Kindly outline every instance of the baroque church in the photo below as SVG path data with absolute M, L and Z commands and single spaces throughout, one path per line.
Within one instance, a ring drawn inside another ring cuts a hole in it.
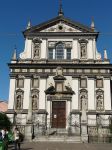
M 111 98 L 112 90 L 111 78 L 112 66 L 108 59 L 106 50 L 104 50 L 104 59 L 97 50 L 97 46 L 96 45 L 99 34 L 95 29 L 94 21 L 93 20 L 90 27 L 84 25 L 65 17 L 62 9 L 62 5 L 60 5 L 58 16 L 41 24 L 34 26 L 33 27 L 29 21 L 27 28 L 23 33 L 25 40 L 25 47 L 23 52 L 17 58 L 16 50 L 13 55 L 11 61 L 8 65 L 10 69 L 10 76 L 9 99 L 7 114 L 14 125 L 19 127 L 20 131 L 24 134 L 26 139 L 38 138 L 43 136 L 52 137 L 58 135 L 63 135 L 75 137 L 79 137 L 81 141 L 88 142 L 88 137 L 97 135 L 104 136 L 109 136 L 111 133 L 109 127 L 112 117 L 112 96 Z

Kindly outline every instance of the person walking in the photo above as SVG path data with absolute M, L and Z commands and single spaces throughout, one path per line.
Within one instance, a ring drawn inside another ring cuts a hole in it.
M 15 128 L 14 133 L 14 140 L 15 146 L 15 150 L 20 150 L 20 133 L 18 129 L 19 128 Z

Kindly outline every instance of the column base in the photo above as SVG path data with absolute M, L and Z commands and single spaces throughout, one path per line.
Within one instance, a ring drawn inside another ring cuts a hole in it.
M 88 134 L 82 134 L 81 137 L 82 142 L 84 143 L 88 143 Z
M 32 124 L 26 124 L 25 129 L 25 140 L 31 141 L 32 139 Z

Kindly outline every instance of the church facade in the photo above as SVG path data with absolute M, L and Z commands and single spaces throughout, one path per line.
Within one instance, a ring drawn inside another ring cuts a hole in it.
M 111 72 L 112 66 L 107 57 L 107 53 L 105 49 L 104 54 L 104 59 L 102 59 L 101 54 L 97 51 L 97 47 L 96 45 L 99 32 L 95 31 L 94 23 L 93 21 L 90 28 L 86 26 L 71 20 L 71 19 L 65 17 L 62 11 L 60 11 L 58 16 L 48 21 L 41 24 L 32 27 L 29 21 L 27 28 L 23 33 L 25 40 L 25 47 L 23 52 L 19 55 L 18 59 L 15 51 L 11 61 L 8 65 L 10 69 L 10 83 L 9 98 L 8 109 L 7 113 L 9 117 L 15 125 L 19 126 L 21 130 L 25 135 L 27 137 L 30 133 L 37 137 L 44 135 L 54 135 L 57 133 L 75 136 L 80 136 L 83 141 L 88 141 L 88 136 L 94 136 L 100 134 L 101 136 L 106 135 L 111 135 L 109 127 L 111 121 L 112 111 L 112 100 L 111 95 L 112 91 L 111 76 Z

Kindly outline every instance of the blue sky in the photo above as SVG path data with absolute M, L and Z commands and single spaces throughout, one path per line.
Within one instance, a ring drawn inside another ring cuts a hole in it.
M 0 0 L 0 99 L 8 100 L 9 90 L 9 70 L 7 65 L 10 61 L 14 48 L 15 44 L 16 45 L 18 54 L 23 51 L 24 47 L 24 38 L 22 34 L 22 31 L 24 31 L 27 25 L 28 20 L 30 19 L 32 23 L 32 25 L 37 25 L 37 24 L 57 16 L 57 14 L 59 6 L 59 0 Z M 65 16 L 86 25 L 90 26 L 91 22 L 91 18 L 94 17 L 95 25 L 97 30 L 101 33 L 97 42 L 97 46 L 99 51 L 103 56 L 103 51 L 106 47 L 108 55 L 108 56 L 111 61 L 112 61 L 112 52 L 111 54 L 112 48 L 112 0 L 62 0 L 63 2 L 63 8 Z

